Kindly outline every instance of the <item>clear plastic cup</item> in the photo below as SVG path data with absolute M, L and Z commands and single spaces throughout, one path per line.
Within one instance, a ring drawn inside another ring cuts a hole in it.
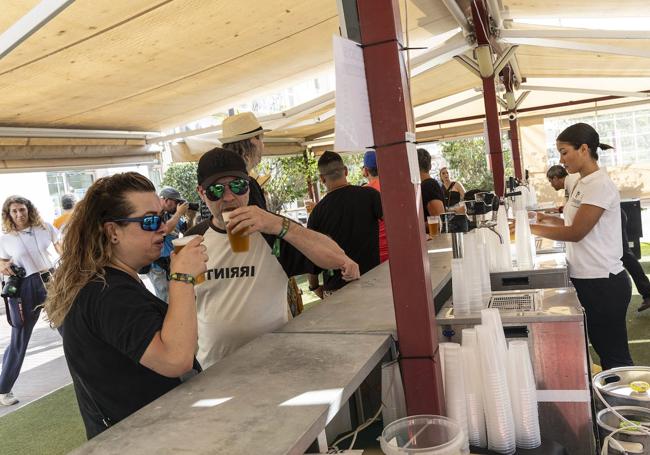
M 434 237 L 439 235 L 440 233 L 440 228 L 439 230 L 440 222 L 440 218 L 437 216 L 428 216 L 427 219 L 428 228 L 430 237 Z
M 228 226 L 230 219 L 231 211 L 223 211 L 222 214 L 223 219 L 226 224 L 226 228 L 229 242 L 231 247 L 232 252 L 237 253 L 248 252 L 250 247 L 250 238 L 245 231 L 241 233 L 233 234 Z
M 191 236 L 186 236 L 172 240 L 172 243 L 174 251 L 177 254 L 192 240 L 198 236 L 196 235 L 189 235 Z M 205 274 L 203 273 L 195 276 L 195 284 L 202 284 L 205 280 Z

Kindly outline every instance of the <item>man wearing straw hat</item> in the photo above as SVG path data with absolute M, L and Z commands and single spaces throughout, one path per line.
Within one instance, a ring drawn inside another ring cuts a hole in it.
M 246 164 L 247 173 L 251 176 L 251 171 L 259 164 L 264 150 L 263 134 L 271 130 L 263 129 L 256 117 L 252 112 L 244 112 L 226 118 L 222 124 L 222 137 L 219 139 L 225 149 L 233 151 L 242 157 Z M 263 191 L 256 179 L 250 179 L 249 196 L 249 204 L 258 206 L 266 210 L 267 206 Z
M 186 235 L 201 234 L 209 256 L 205 281 L 195 286 L 197 300 L 198 346 L 197 359 L 203 368 L 207 368 L 254 338 L 277 329 L 288 321 L 287 290 L 288 277 L 328 269 L 338 270 L 347 281 L 359 278 L 359 267 L 332 239 L 249 203 L 250 181 L 245 161 L 236 153 L 219 147 L 205 153 L 199 161 L 197 175 L 199 195 L 210 210 L 212 217 L 189 230 Z M 235 249 L 230 240 L 236 236 L 248 237 L 244 250 Z M 229 222 L 223 220 L 226 212 Z

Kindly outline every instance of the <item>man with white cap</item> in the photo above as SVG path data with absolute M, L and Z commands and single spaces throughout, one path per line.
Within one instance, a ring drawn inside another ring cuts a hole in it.
M 216 148 L 205 153 L 199 161 L 197 175 L 199 195 L 210 209 L 212 217 L 189 230 L 185 235 L 202 234 L 209 258 L 204 282 L 196 285 L 198 332 L 198 347 L 197 358 L 204 370 L 254 338 L 277 329 L 288 321 L 287 286 L 288 277 L 308 273 L 316 273 L 323 269 L 339 270 L 346 281 L 359 278 L 359 268 L 334 241 L 327 237 L 249 203 L 250 180 L 244 159 L 232 151 Z M 235 253 L 231 250 L 225 225 L 231 234 L 241 234 L 249 237 L 248 251 Z M 229 210 L 229 223 L 225 222 L 223 214 Z
M 252 112 L 244 112 L 226 118 L 222 124 L 222 137 L 219 139 L 225 149 L 233 151 L 242 157 L 246 164 L 247 173 L 251 176 L 251 171 L 260 163 L 264 148 L 263 137 L 265 132 L 271 131 L 267 129 L 263 129 L 256 117 Z M 249 204 L 258 206 L 266 210 L 267 206 L 263 191 L 257 181 L 254 178 L 249 180 Z

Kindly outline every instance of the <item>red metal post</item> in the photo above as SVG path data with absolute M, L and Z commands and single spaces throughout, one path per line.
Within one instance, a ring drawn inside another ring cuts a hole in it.
M 503 196 L 505 189 L 504 170 L 499 121 L 494 74 L 488 77 L 482 77 L 484 101 L 488 138 L 488 146 L 495 191 L 498 196 Z M 490 45 L 490 41 L 489 20 L 483 0 L 473 0 L 471 3 L 471 9 L 473 24 L 478 45 Z
M 516 112 L 513 112 L 515 115 L 514 119 L 509 119 L 510 134 L 510 138 L 512 150 L 513 164 L 516 179 L 522 180 L 522 165 L 520 149 L 520 144 L 518 130 L 518 121 L 516 117 Z
M 400 359 L 409 414 L 444 414 L 445 410 L 438 351 L 437 332 L 430 279 L 429 263 L 424 231 L 420 186 L 411 182 L 405 138 L 405 133 L 414 131 L 413 114 L 403 53 L 400 44 L 402 37 L 398 0 L 357 0 L 357 4 L 375 146 L 382 185 L 381 196 L 388 240 L 391 252 L 390 269 L 399 343 Z
M 509 101 L 509 135 L 511 144 L 514 172 L 517 179 L 522 180 L 522 167 L 518 129 L 518 124 L 516 106 L 512 106 Z M 514 93 L 513 72 L 508 64 L 501 73 L 507 94 L 506 99 L 515 100 Z

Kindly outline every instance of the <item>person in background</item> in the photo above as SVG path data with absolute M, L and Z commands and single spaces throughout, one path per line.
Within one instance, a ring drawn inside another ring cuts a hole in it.
M 65 357 L 73 382 L 79 408 L 89 440 L 181 383 L 180 377 L 200 368 L 194 359 L 197 336 L 194 284 L 197 276 L 205 272 L 207 258 L 201 237 L 192 240 L 178 253 L 172 253 L 170 266 L 169 305 L 150 293 L 140 280 L 137 271 L 160 256 L 165 232 L 160 213 L 163 206 L 151 182 L 139 173 L 129 172 L 98 179 L 89 189 L 83 200 L 79 202 L 67 227 L 62 254 L 45 307 L 51 325 L 61 329 Z
M 573 187 L 579 178 L 579 174 L 568 174 L 563 165 L 553 165 L 547 171 L 547 179 L 555 191 L 564 190 L 565 203 L 569 199 L 569 195 Z M 563 208 L 564 207 L 560 207 L 560 214 Z
M 70 194 L 64 194 L 61 198 L 61 205 L 64 212 L 54 220 L 52 224 L 53 224 L 55 228 L 61 231 L 69 219 L 72 213 L 74 206 L 76 202 L 74 195 Z
M 445 206 L 450 209 L 464 199 L 465 193 L 465 189 L 461 183 L 456 181 L 451 180 L 449 171 L 447 167 L 442 167 L 439 172 L 440 180 L 441 180 Z
M 628 345 L 626 322 L 626 314 L 631 295 L 631 284 L 620 258 L 623 256 L 619 191 L 610 178 L 598 165 L 598 148 L 605 150 L 612 147 L 601 143 L 599 136 L 592 126 L 582 123 L 577 123 L 567 128 L 559 134 L 556 141 L 561 163 L 571 175 L 577 173 L 581 176 L 572 189 L 564 211 L 564 220 L 552 215 L 538 214 L 537 223 L 531 225 L 532 234 L 547 238 L 566 242 L 568 267 L 570 278 L 576 290 L 579 301 L 585 310 L 589 339 L 600 359 L 603 369 L 633 365 Z
M 437 216 L 445 212 L 444 197 L 442 189 L 436 180 L 430 176 L 431 166 L 431 157 L 428 151 L 423 148 L 418 148 L 417 151 L 419 168 L 420 172 L 422 200 L 424 211 L 424 221 L 427 233 L 428 231 L 427 217 L 432 216 Z
M 154 288 L 156 294 L 161 300 L 168 301 L 168 288 L 169 284 L 168 275 L 170 271 L 169 264 L 169 259 L 173 250 L 173 240 L 178 238 L 181 233 L 185 232 L 188 228 L 188 224 L 184 217 L 188 212 L 189 203 L 184 200 L 179 191 L 171 187 L 165 187 L 160 191 L 159 195 L 162 207 L 161 217 L 165 234 L 163 247 L 159 258 L 151 264 L 151 267 L 147 274 Z
M 265 132 L 269 131 L 262 128 L 254 114 L 251 112 L 244 112 L 226 118 L 222 124 L 222 137 L 219 139 L 224 149 L 233 151 L 242 157 L 246 164 L 247 171 L 249 176 L 255 177 L 252 173 L 253 169 L 260 163 L 264 148 L 263 137 Z M 258 206 L 266 211 L 267 205 L 262 188 L 255 178 L 249 179 L 249 204 Z
M 332 239 L 249 203 L 249 176 L 246 164 L 242 157 L 229 150 L 216 148 L 207 152 L 200 158 L 197 172 L 198 190 L 201 198 L 211 210 L 212 217 L 189 230 L 186 235 L 200 234 L 204 236 L 209 258 L 205 282 L 196 286 L 198 323 L 198 346 L 197 357 L 202 367 L 207 368 L 255 338 L 278 329 L 288 321 L 287 286 L 289 277 L 326 269 L 340 270 L 344 280 L 353 280 L 359 278 L 359 268 Z M 233 253 L 227 233 L 249 236 L 248 251 Z M 230 210 L 228 224 L 222 214 Z
M 37 209 L 28 199 L 18 196 L 11 196 L 4 201 L 2 208 L 2 227 L 4 234 L 0 239 L 0 272 L 7 280 L 7 288 L 3 282 L 3 295 L 7 319 L 11 329 L 11 338 L 2 358 L 2 369 L 0 375 L 0 405 L 7 406 L 15 404 L 19 400 L 12 394 L 12 389 L 19 375 L 33 329 L 39 318 L 41 310 L 40 305 L 45 301 L 46 293 L 45 283 L 49 282 L 54 264 L 47 249 L 53 244 L 59 253 L 59 232 L 54 226 L 42 220 Z M 9 289 L 11 285 L 9 279 L 16 284 L 15 288 Z M 4 289 L 10 294 L 6 296 Z
M 347 180 L 348 170 L 339 154 L 327 150 L 318 160 L 320 179 L 327 189 L 327 194 L 317 203 L 308 219 L 308 228 L 319 232 L 333 239 L 353 261 L 359 264 L 360 273 L 363 274 L 380 264 L 379 247 L 379 222 L 383 217 L 380 193 L 373 188 L 350 185 Z M 341 288 L 347 284 L 338 270 L 331 273 L 324 271 L 322 289 L 324 297 Z M 318 290 L 321 286 L 317 273 L 309 276 L 310 290 Z
M 623 265 L 632 278 L 639 293 L 642 297 L 642 302 L 638 309 L 639 312 L 643 311 L 650 308 L 650 281 L 638 260 L 630 248 L 627 235 L 627 216 L 624 210 L 620 209 L 621 219 L 622 243 L 623 254 L 621 258 Z M 560 165 L 555 165 L 550 167 L 546 174 L 549 182 L 556 191 L 564 189 L 565 193 L 565 200 L 568 201 L 569 195 L 580 174 L 568 174 L 565 168 Z M 562 211 L 563 207 L 561 207 L 560 212 Z
M 380 192 L 381 191 L 380 184 L 379 174 L 377 165 L 376 152 L 371 150 L 364 153 L 364 164 L 362 169 L 363 175 L 368 181 L 367 187 L 368 186 L 375 189 Z M 379 243 L 380 263 L 382 263 L 389 258 L 388 249 L 388 245 L 384 222 L 383 219 L 379 221 Z

